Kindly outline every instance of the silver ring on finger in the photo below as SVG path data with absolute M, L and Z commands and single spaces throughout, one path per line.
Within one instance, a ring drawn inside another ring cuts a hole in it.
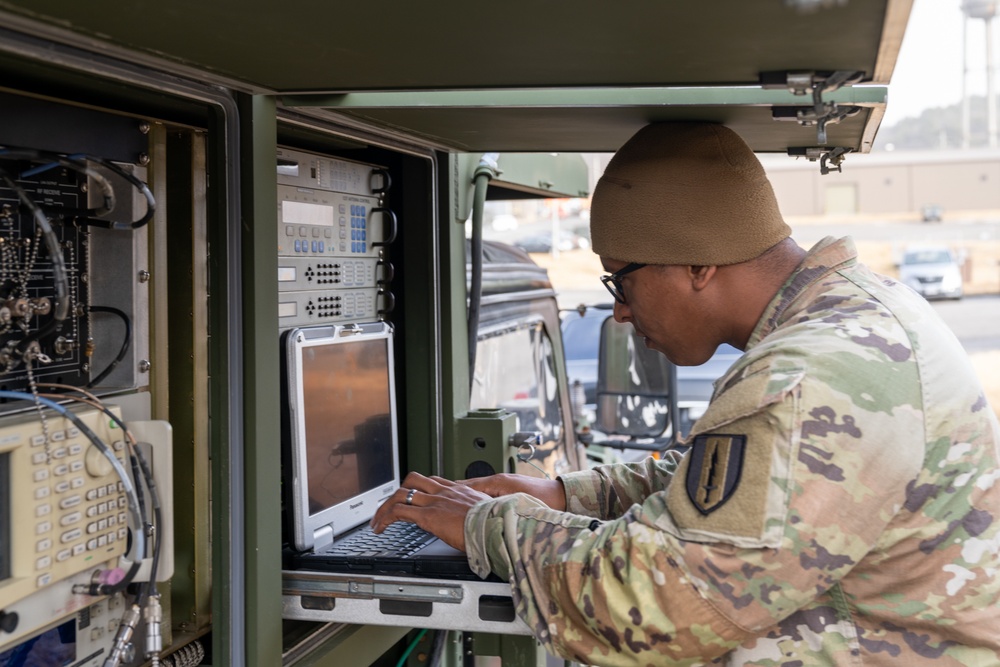
M 416 492 L 416 489 L 410 489 L 407 494 L 405 498 L 405 504 L 409 505 L 413 505 L 413 498 Z

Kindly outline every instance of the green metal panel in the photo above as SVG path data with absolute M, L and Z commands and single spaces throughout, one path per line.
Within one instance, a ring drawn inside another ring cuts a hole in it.
M 447 155 L 441 159 L 447 163 L 449 179 L 442 179 L 439 208 L 440 226 L 442 310 L 441 314 L 442 372 L 444 379 L 441 396 L 445 429 L 442 434 L 445 471 L 449 469 L 448 453 L 456 449 L 456 421 L 468 411 L 470 396 L 467 331 L 467 310 L 465 217 L 460 216 L 458 192 L 468 188 L 468 175 L 461 167 L 460 161 L 456 155 Z
M 800 2 L 796 0 L 714 0 L 710 3 L 643 0 L 625 4 L 598 0 L 577 0 L 571 3 L 512 0 L 501 5 L 447 0 L 425 3 L 389 0 L 379 3 L 377 14 L 366 3 L 244 0 L 185 0 L 122 3 L 116 0 L 2 0 L 0 8 L 137 53 L 137 57 L 160 57 L 262 91 L 390 90 L 586 86 L 715 85 L 756 83 L 761 72 L 779 70 L 849 70 L 866 72 L 868 81 L 888 83 L 912 0 L 853 0 L 849 2 Z
M 211 379 L 209 386 L 209 446 L 211 465 L 211 485 L 210 502 L 198 508 L 200 514 L 208 515 L 214 539 L 205 539 L 197 546 L 211 555 L 212 572 L 206 572 L 203 579 L 197 582 L 199 594 L 207 581 L 211 598 L 211 618 L 198 621 L 211 633 L 213 657 L 219 663 L 232 662 L 231 641 L 233 622 L 233 609 L 228 591 L 230 566 L 234 550 L 239 551 L 242 545 L 234 545 L 227 539 L 230 530 L 231 468 L 233 456 L 230 425 L 231 414 L 228 406 L 239 400 L 238 390 L 223 380 L 231 375 L 231 359 L 227 352 L 231 330 L 230 307 L 225 296 L 231 289 L 230 267 L 238 259 L 221 250 L 227 247 L 232 230 L 229 224 L 231 202 L 216 193 L 224 190 L 222 174 L 228 173 L 225 138 L 227 119 L 220 108 L 208 115 L 207 136 L 201 138 L 205 152 L 206 173 L 198 189 L 207 188 L 209 192 L 197 195 L 204 198 L 206 225 L 204 232 L 208 247 L 218 250 L 197 260 L 207 264 L 208 282 L 216 296 L 209 299 L 209 333 L 205 344 L 209 346 L 208 372 Z M 218 174 L 213 185 L 207 174 Z
M 411 630 L 404 628 L 381 626 L 347 626 L 341 625 L 332 632 L 327 640 L 320 643 L 303 655 L 297 655 L 284 662 L 275 664 L 293 664 L 297 667 L 344 667 L 353 666 L 362 667 L 373 664 L 390 648 L 406 635 Z
M 390 0 L 381 4 L 377 24 L 366 6 L 356 3 L 282 3 L 182 0 L 124 5 L 110 0 L 0 0 L 0 25 L 37 34 L 240 90 L 287 95 L 290 105 L 316 104 L 306 98 L 316 94 L 327 108 L 448 151 L 561 152 L 614 151 L 644 123 L 665 120 L 703 120 L 729 124 L 758 151 L 769 152 L 819 144 L 810 128 L 772 120 L 768 101 L 748 100 L 738 86 L 755 87 L 768 72 L 859 72 L 864 83 L 888 84 L 913 0 L 818 3 L 807 0 L 717 0 L 711 3 L 642 1 L 636 5 L 580 0 L 568 10 L 566 4 L 517 1 L 502 8 L 448 0 L 419 4 Z M 828 144 L 867 153 L 882 116 L 882 102 L 832 127 Z M 684 89 L 719 91 L 721 100 L 683 100 Z M 808 107 L 811 100 L 800 98 L 792 104 Z
M 276 621 L 281 599 L 281 578 L 280 447 L 279 343 L 277 329 L 277 254 L 274 241 L 277 237 L 276 146 L 276 120 L 274 98 L 255 96 L 241 100 L 242 143 L 243 283 L 244 381 L 242 391 L 244 413 L 245 513 L 245 581 L 224 581 L 230 573 L 224 571 L 220 578 L 228 585 L 245 585 L 246 605 L 245 641 L 247 666 L 272 667 L 281 663 L 281 624 Z
M 163 361 L 169 380 L 169 417 L 174 434 L 174 464 L 178 470 L 188 470 L 190 474 L 175 476 L 173 490 L 175 521 L 175 574 L 172 596 L 173 621 L 180 635 L 194 635 L 210 626 L 212 617 L 212 523 L 210 490 L 213 486 L 212 446 L 215 442 L 208 437 L 208 322 L 206 212 L 204 204 L 205 160 L 203 137 L 187 133 L 171 133 L 163 147 L 165 154 L 157 157 L 157 167 L 165 157 L 170 168 L 152 176 L 165 179 L 162 188 L 168 196 L 160 200 L 169 213 L 170 234 L 165 234 L 166 248 L 154 248 L 154 255 L 164 250 L 170 264 L 159 265 L 153 279 L 157 286 L 156 295 L 167 297 L 169 319 L 167 357 L 154 358 L 153 364 Z
M 393 284 L 393 289 L 401 291 L 403 312 L 392 314 L 392 320 L 405 323 L 405 335 L 399 337 L 405 352 L 405 371 L 406 423 L 401 436 L 405 448 L 407 468 L 424 473 L 440 474 L 441 406 L 442 377 L 439 371 L 442 353 L 441 340 L 439 269 L 442 260 L 438 244 L 438 221 L 432 208 L 433 198 L 427 195 L 437 186 L 433 180 L 438 164 L 429 159 L 411 157 L 404 160 L 399 180 L 403 189 L 402 211 L 406 211 L 406 226 L 401 235 L 401 243 L 394 244 L 388 249 L 394 255 L 402 253 L 406 279 Z
M 498 151 L 505 153 L 544 151 L 571 152 L 616 151 L 634 132 L 649 122 L 676 120 L 700 120 L 723 123 L 735 129 L 757 152 L 784 152 L 790 147 L 809 147 L 819 145 L 816 129 L 796 122 L 774 120 L 773 109 L 811 108 L 812 99 L 779 88 L 727 87 L 564 88 L 545 89 L 390 92 L 284 96 L 285 105 L 323 108 L 388 128 L 405 128 L 430 142 L 453 151 Z M 827 146 L 847 146 L 857 152 L 868 152 L 885 109 L 888 90 L 882 86 L 852 86 L 825 94 L 823 100 L 859 109 L 859 113 L 829 126 Z
M 498 176 L 491 181 L 490 186 L 514 191 L 529 195 L 548 197 L 589 197 L 589 175 L 587 165 L 579 154 L 532 153 L 501 153 L 498 162 Z M 498 194 L 495 198 L 504 198 Z
M 589 193 L 589 175 L 587 166 L 580 154 L 526 153 L 501 153 L 493 156 L 497 163 L 498 174 L 490 180 L 487 198 L 492 199 L 508 199 L 529 197 L 554 198 L 586 197 Z M 475 174 L 484 153 L 457 154 L 456 186 L 457 190 L 456 217 L 464 221 L 470 217 L 473 197 L 473 183 Z
M 757 106 L 810 106 L 811 98 L 793 94 L 787 90 L 747 86 L 648 87 L 484 90 L 384 92 L 361 92 L 331 95 L 283 95 L 282 102 L 288 106 L 317 106 L 342 109 L 419 109 L 562 108 L 607 108 L 625 106 L 631 107 L 744 105 Z M 825 95 L 824 99 L 844 104 L 871 106 L 886 103 L 886 87 L 868 85 L 845 87 Z
M 449 450 L 444 475 L 450 479 L 462 479 L 496 473 L 512 471 L 513 466 L 510 462 L 512 452 L 508 443 L 511 435 L 515 432 L 517 422 L 515 414 L 499 409 L 471 411 L 457 422 L 457 436 L 455 446 Z M 486 466 L 490 468 L 489 472 L 483 471 Z
M 484 656 L 496 656 L 500 658 L 503 667 L 546 667 L 548 655 L 544 648 L 534 637 L 526 636 L 502 635 L 491 635 L 476 633 L 473 637 L 473 648 L 475 655 Z

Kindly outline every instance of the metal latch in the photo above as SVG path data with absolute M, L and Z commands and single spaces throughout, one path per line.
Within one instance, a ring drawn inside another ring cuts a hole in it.
M 534 468 L 543 474 L 546 479 L 551 479 L 550 475 L 543 469 L 531 461 L 536 453 L 536 448 L 541 447 L 543 440 L 542 432 L 536 431 L 520 431 L 512 434 L 509 438 L 508 445 L 516 450 L 516 456 L 517 460 Z
M 836 71 L 829 73 L 809 72 L 770 72 L 761 74 L 761 85 L 767 89 L 784 88 L 798 96 L 812 95 L 813 103 L 811 107 L 792 108 L 775 108 L 771 116 L 776 120 L 794 120 L 805 126 L 817 126 L 817 143 L 823 145 L 827 143 L 826 125 L 839 122 L 860 112 L 860 107 L 852 106 L 840 106 L 835 102 L 822 100 L 824 93 L 832 92 L 846 85 L 854 85 L 863 79 L 865 73 L 856 71 Z
M 842 172 L 841 166 L 846 154 L 853 150 L 848 147 L 818 147 L 801 147 L 789 148 L 787 151 L 790 156 L 797 157 L 804 157 L 812 162 L 819 160 L 821 175 L 826 175 L 832 171 Z

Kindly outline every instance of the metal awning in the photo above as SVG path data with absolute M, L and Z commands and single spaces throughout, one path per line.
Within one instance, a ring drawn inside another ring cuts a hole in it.
M 774 118 L 773 108 L 811 107 L 810 98 L 760 86 L 765 74 L 856 72 L 855 82 L 874 86 L 835 91 L 859 107 L 855 115 L 829 126 L 828 144 L 866 152 L 880 122 L 888 84 L 913 0 L 721 0 L 690 2 L 579 0 L 572 2 L 471 3 L 463 1 L 354 3 L 289 0 L 280 3 L 226 0 L 132 1 L 0 0 L 0 17 L 10 29 L 29 23 L 35 35 L 43 25 L 52 36 L 150 65 L 254 93 L 281 95 L 285 104 L 354 117 L 399 132 L 410 133 L 449 150 L 586 151 L 615 149 L 644 122 L 667 119 L 702 119 L 729 123 L 759 151 L 772 151 L 817 144 L 814 129 Z
M 642 126 L 653 121 L 698 119 L 722 123 L 734 128 L 759 152 L 785 152 L 790 148 L 818 146 L 816 126 L 796 123 L 794 112 L 812 105 L 811 97 L 760 87 L 700 87 L 686 88 L 588 89 L 359 93 L 330 96 L 317 95 L 286 96 L 281 99 L 289 107 L 311 107 L 334 111 L 382 126 L 404 129 L 444 148 L 462 151 L 614 151 Z M 827 145 L 848 147 L 856 152 L 868 152 L 885 108 L 887 89 L 882 86 L 854 86 L 842 88 L 824 96 L 824 100 L 853 111 L 851 116 L 827 126 Z

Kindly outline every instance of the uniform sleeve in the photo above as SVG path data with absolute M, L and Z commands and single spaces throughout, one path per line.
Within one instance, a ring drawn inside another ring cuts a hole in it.
M 591 517 L 555 511 L 524 494 L 492 499 L 475 506 L 464 524 L 469 561 L 483 576 L 491 570 L 511 582 L 517 611 L 547 648 L 571 660 L 601 665 L 692 664 L 719 657 L 753 637 L 758 637 L 835 585 L 869 552 L 901 503 L 916 456 L 886 449 L 880 426 L 862 436 L 848 399 L 831 400 L 822 387 L 805 388 L 801 374 L 763 374 L 740 382 L 711 405 L 689 442 L 692 446 L 670 483 L 627 508 L 618 518 L 602 523 L 593 514 L 614 514 L 612 503 L 594 503 Z M 616 488 L 613 478 L 623 469 L 615 467 L 612 476 L 599 472 L 590 476 L 591 489 Z M 567 489 L 579 494 L 575 478 Z M 900 424 L 886 418 L 885 428 Z
M 666 489 L 677 466 L 673 459 L 660 460 L 649 457 L 640 463 L 601 466 L 591 470 L 566 474 L 559 477 L 565 488 L 567 511 L 604 520 L 620 517 L 632 504 L 640 503 L 651 494 Z
M 483 577 L 491 570 L 511 581 L 515 607 L 536 636 L 550 651 L 584 664 L 617 665 L 656 664 L 693 664 L 724 654 L 741 643 L 750 635 L 706 602 L 669 537 L 656 524 L 656 516 L 663 511 L 663 493 L 657 493 L 641 506 L 632 506 L 625 515 L 610 523 L 549 509 L 530 496 L 521 494 L 490 500 L 475 506 L 466 521 L 466 544 L 470 563 Z

